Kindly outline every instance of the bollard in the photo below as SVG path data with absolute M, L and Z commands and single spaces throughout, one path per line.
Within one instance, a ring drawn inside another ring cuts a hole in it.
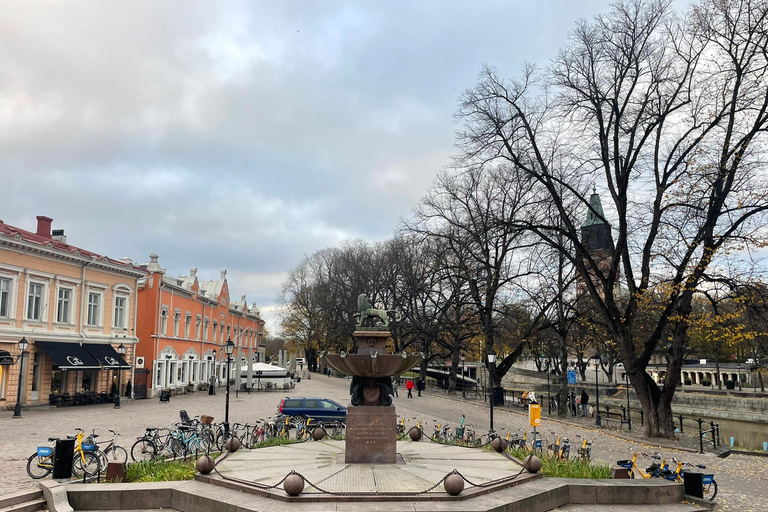
M 682 434 L 683 432 L 683 418 L 682 414 L 678 416 L 679 420 L 679 430 Z
M 734 442 L 735 440 L 733 436 L 731 436 L 730 439 L 730 447 L 733 448 L 734 446 Z
M 768 442 L 763 442 L 763 451 L 768 451 Z

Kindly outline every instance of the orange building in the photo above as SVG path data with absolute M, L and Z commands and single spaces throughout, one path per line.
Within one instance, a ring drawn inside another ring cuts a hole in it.
M 222 345 L 230 338 L 236 345 L 231 372 L 237 386 L 242 381 L 250 387 L 254 379 L 251 363 L 264 360 L 264 349 L 261 341 L 264 325 L 257 307 L 246 303 L 245 296 L 236 302 L 230 300 L 226 270 L 222 270 L 219 279 L 214 281 L 198 281 L 196 268 L 191 268 L 189 276 L 172 277 L 159 265 L 157 254 L 152 253 L 150 262 L 141 266 L 149 275 L 139 283 L 137 335 L 141 341 L 137 348 L 136 371 L 136 397 L 153 396 L 163 389 L 199 388 L 201 384 L 209 384 L 213 375 L 216 384 L 223 384 L 225 377 L 225 356 Z
M 124 388 L 131 376 L 130 369 L 136 343 L 136 302 L 138 282 L 147 274 L 127 259 L 115 260 L 68 244 L 63 230 L 52 230 L 52 218 L 38 216 L 36 231 L 30 231 L 0 222 L 0 407 L 16 405 L 19 386 L 19 368 L 21 368 L 21 404 L 52 404 L 58 395 L 68 394 L 79 403 L 85 394 L 90 402 L 113 399 L 112 390 L 117 384 L 117 375 L 122 369 L 121 383 Z M 23 338 L 29 342 L 25 357 L 19 358 L 19 341 Z M 127 349 L 121 358 L 114 349 L 121 344 Z

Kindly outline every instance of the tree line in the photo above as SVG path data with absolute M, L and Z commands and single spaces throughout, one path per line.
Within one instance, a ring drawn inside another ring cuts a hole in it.
M 415 350 L 451 362 L 450 387 L 454 386 L 460 355 L 483 358 L 491 348 L 499 354 L 495 384 L 526 351 L 540 364 L 547 360 L 553 372 L 565 374 L 570 360 L 583 373 L 593 355 L 607 373 L 620 361 L 646 414 L 646 436 L 674 436 L 671 402 L 680 383 L 676 377 L 657 385 L 647 370 L 653 360 L 662 360 L 668 376 L 679 376 L 682 364 L 694 352 L 710 352 L 717 360 L 733 355 L 765 361 L 765 288 L 759 254 L 766 247 L 765 216 L 768 204 L 764 146 L 768 124 L 768 2 L 764 0 L 704 0 L 677 14 L 667 0 L 628 0 L 615 3 L 608 13 L 577 23 L 566 45 L 546 68 L 527 66 L 518 78 L 506 79 L 490 66 L 483 67 L 475 86 L 461 94 L 458 111 L 457 153 L 450 169 L 442 173 L 410 217 L 402 221 L 393 239 L 376 244 L 353 241 L 312 254 L 290 273 L 281 293 L 284 335 L 315 362 L 318 350 L 351 351 L 355 297 L 365 291 L 374 303 L 401 313 L 393 329 L 394 350 Z M 593 250 L 582 236 L 584 219 L 609 227 L 611 250 Z

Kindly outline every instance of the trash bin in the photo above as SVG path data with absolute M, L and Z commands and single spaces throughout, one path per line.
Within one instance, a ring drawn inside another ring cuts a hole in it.
M 684 487 L 684 493 L 689 496 L 703 499 L 703 474 L 695 471 L 683 471 Z
M 60 439 L 56 441 L 53 465 L 53 479 L 71 479 L 72 475 L 72 469 L 75 443 L 75 439 Z
M 494 406 L 502 406 L 505 404 L 504 399 L 504 388 L 500 386 L 496 386 L 492 388 L 492 397 Z

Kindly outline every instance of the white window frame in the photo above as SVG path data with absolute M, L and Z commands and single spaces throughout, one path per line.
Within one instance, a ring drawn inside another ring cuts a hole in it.
M 86 302 L 86 320 L 85 325 L 88 327 L 103 327 L 103 317 L 104 299 L 105 295 L 103 291 L 86 290 L 87 295 Z M 91 299 L 92 295 L 98 297 L 98 300 L 95 323 L 91 323 Z
M 185 339 L 189 339 L 192 315 L 190 312 L 186 312 L 185 315 Z
M 203 341 L 207 341 L 208 339 L 208 330 L 210 323 L 210 319 L 207 317 L 205 317 L 203 323 Z
M 28 278 L 26 284 L 26 291 L 24 305 L 25 309 L 24 320 L 30 322 L 36 322 L 43 323 L 47 322 L 47 306 L 48 282 L 43 280 L 32 278 Z M 30 289 L 32 285 L 41 286 L 42 289 L 40 297 L 39 312 L 38 318 L 30 318 L 30 313 L 29 302 L 31 290 Z
M 196 315 L 196 324 L 195 337 L 196 341 L 201 339 L 201 334 L 202 318 L 200 314 Z
M 160 329 L 160 334 L 164 336 L 168 335 L 167 334 L 168 314 L 169 313 L 168 309 L 165 305 L 161 310 Z
M 213 335 L 212 340 L 215 344 L 218 340 L 218 324 L 217 320 L 213 320 Z
M 181 312 L 178 308 L 174 312 L 174 317 L 173 336 L 177 338 L 178 338 L 179 332 L 179 326 L 181 314 Z
M 18 279 L 18 275 L 9 275 L 4 273 L 0 273 L 0 279 L 9 281 L 7 293 L 6 314 L 1 316 L 0 318 L 7 319 L 15 319 L 16 307 L 16 295 Z
M 115 294 L 113 301 L 113 327 L 117 329 L 126 329 L 127 321 L 127 316 L 129 301 L 129 297 L 121 294 Z M 121 321 L 122 322 L 118 323 L 118 302 L 122 300 L 123 304 L 121 310 Z
M 55 323 L 69 325 L 73 324 L 75 300 L 77 296 L 75 287 L 60 285 L 56 287 L 56 302 Z M 68 300 L 68 307 L 67 316 L 64 318 L 59 318 L 60 307 L 62 299 L 60 295 L 62 291 L 67 291 L 71 294 Z

